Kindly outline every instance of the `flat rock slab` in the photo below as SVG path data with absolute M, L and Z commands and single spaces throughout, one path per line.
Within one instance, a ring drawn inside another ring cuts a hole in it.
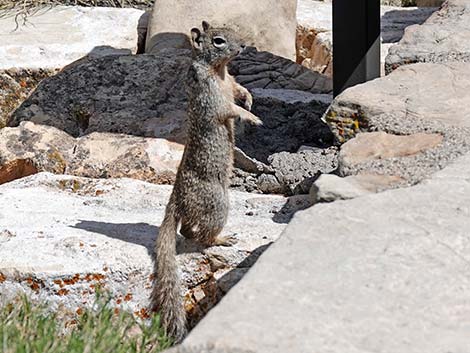
M 347 176 L 343 178 L 333 174 L 323 174 L 315 181 L 310 190 L 310 195 L 312 203 L 323 202 L 331 202 L 339 200 L 343 200 L 352 199 L 358 197 L 383 191 L 401 183 L 403 181 L 401 177 L 396 176 L 372 174 L 363 174 Z
M 93 303 L 94 288 L 99 285 L 110 291 L 113 297 L 113 304 L 133 312 L 146 313 L 151 284 L 153 246 L 171 190 L 171 186 L 159 186 L 131 179 L 117 179 L 99 180 L 41 173 L 0 186 L 0 302 L 5 302 L 17 294 L 24 292 L 33 298 L 49 301 L 51 308 L 63 308 L 73 313 L 79 307 Z M 235 235 L 239 242 L 231 247 L 213 247 L 205 249 L 198 249 L 183 241 L 179 245 L 180 253 L 178 260 L 187 287 L 186 304 L 192 318 L 197 317 L 209 307 L 242 276 L 269 244 L 277 239 L 294 211 L 298 209 L 298 200 L 291 202 L 282 196 L 263 196 L 231 191 L 231 208 L 228 223 L 223 232 Z
M 470 285 L 469 262 L 470 240 L 468 232 L 470 228 L 470 154 L 433 176 L 427 183 L 407 189 L 395 190 L 351 200 L 317 205 L 295 216 L 279 240 L 259 260 L 240 283 L 224 298 L 192 332 L 184 342 L 180 352 L 191 351 L 190 348 L 207 346 L 209 352 L 234 352 L 241 351 L 279 353 L 343 352 L 421 353 L 468 352 L 470 348 Z
M 424 24 L 408 27 L 405 32 L 405 34 L 399 43 L 391 48 L 386 59 L 386 72 L 388 73 L 403 65 L 419 62 L 427 62 L 444 63 L 456 61 L 459 62 L 470 62 L 470 42 L 468 39 L 470 36 L 470 3 L 466 0 L 448 0 L 439 11 L 432 15 Z
M 25 18 L 16 15 L 14 11 L 8 12 L 2 11 L 0 18 L 0 69 L 20 68 L 25 69 L 52 69 L 61 68 L 89 54 L 93 56 L 101 56 L 113 54 L 136 53 L 138 48 L 139 29 L 139 22 L 146 12 L 135 9 L 130 9 L 79 7 L 58 6 L 53 8 L 47 7 L 30 14 Z
M 389 75 L 346 90 L 334 100 L 325 117 L 338 142 L 343 143 L 353 138 L 359 133 L 380 131 L 395 135 L 427 134 L 428 137 L 437 134 L 443 137 L 442 142 L 432 148 L 422 150 L 419 154 L 405 156 L 398 154 L 394 156 L 384 156 L 379 160 L 373 160 L 352 166 L 340 165 L 343 175 L 352 175 L 364 172 L 376 174 L 396 175 L 405 178 L 408 184 L 414 184 L 445 166 L 455 158 L 470 150 L 470 63 L 425 64 L 420 63 L 401 67 Z M 391 137 L 396 141 L 412 137 Z M 356 157 L 362 155 L 364 151 L 359 151 Z M 404 152 L 411 146 L 405 146 Z
M 349 167 L 372 160 L 411 156 L 436 147 L 443 142 L 443 136 L 439 134 L 433 134 L 419 133 L 401 136 L 394 135 L 383 132 L 372 132 L 368 133 L 360 133 L 354 139 L 350 140 L 341 146 L 340 158 L 341 162 L 344 167 Z

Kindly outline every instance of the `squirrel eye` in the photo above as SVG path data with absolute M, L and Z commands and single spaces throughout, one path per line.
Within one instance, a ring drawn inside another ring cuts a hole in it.
M 226 40 L 222 37 L 218 36 L 213 38 L 213 43 L 216 47 L 220 47 L 226 44 Z

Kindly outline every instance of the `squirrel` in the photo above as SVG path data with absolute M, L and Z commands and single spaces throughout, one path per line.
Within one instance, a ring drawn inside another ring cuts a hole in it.
M 181 224 L 180 232 L 185 238 L 193 240 L 205 246 L 230 245 L 235 243 L 233 236 L 224 236 L 220 234 L 227 220 L 229 205 L 228 193 L 229 181 L 233 165 L 234 131 L 234 119 L 238 118 L 255 125 L 261 125 L 262 121 L 251 113 L 252 97 L 248 90 L 237 83 L 227 70 L 227 64 L 244 49 L 243 41 L 234 31 L 227 28 L 214 28 L 203 20 L 202 31 L 196 27 L 191 30 L 191 39 L 193 50 L 193 59 L 187 74 L 187 92 L 189 97 L 187 139 L 181 163 L 178 169 L 173 190 L 166 208 L 164 219 L 160 227 L 155 246 L 156 259 L 154 276 L 155 281 L 151 296 L 151 306 L 159 313 L 162 326 L 168 335 L 178 342 L 186 335 L 186 315 L 183 305 L 182 290 L 176 260 L 176 237 L 177 227 Z

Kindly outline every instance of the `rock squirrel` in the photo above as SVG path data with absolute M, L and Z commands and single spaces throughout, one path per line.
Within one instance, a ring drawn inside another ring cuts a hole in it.
M 251 94 L 230 76 L 227 69 L 227 63 L 244 49 L 243 41 L 235 32 L 227 28 L 212 28 L 205 20 L 202 24 L 203 31 L 193 27 L 191 34 L 193 53 L 193 60 L 187 74 L 187 91 L 189 96 L 187 139 L 182 160 L 178 170 L 174 186 L 159 233 L 155 246 L 156 257 L 155 264 L 155 283 L 152 293 L 151 301 L 153 309 L 160 314 L 162 324 L 168 335 L 178 342 L 186 335 L 186 315 L 183 305 L 182 290 L 176 262 L 176 233 L 178 225 L 181 224 L 180 233 L 186 238 L 194 240 L 206 246 L 221 245 L 232 245 L 234 241 L 233 237 L 220 235 L 227 219 L 229 205 L 228 190 L 233 161 L 234 133 L 234 119 L 238 118 L 256 125 L 262 124 L 261 120 L 250 112 L 252 101 Z M 244 109 L 235 103 L 243 104 Z

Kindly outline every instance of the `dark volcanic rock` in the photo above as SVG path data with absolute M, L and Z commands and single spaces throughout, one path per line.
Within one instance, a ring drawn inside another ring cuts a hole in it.
M 157 56 L 148 55 L 128 56 L 111 56 L 78 62 L 65 69 L 57 75 L 41 82 L 36 90 L 16 111 L 8 122 L 8 126 L 16 126 L 22 121 L 28 120 L 41 124 L 53 126 L 75 137 L 93 132 L 109 132 L 151 137 L 162 137 L 177 140 L 182 138 L 182 127 L 186 114 L 186 96 L 183 85 L 185 73 L 190 61 L 189 52 L 173 50 L 164 52 Z
M 303 145 L 330 146 L 333 142 L 333 136 L 327 125 L 320 119 L 327 109 L 331 100 L 329 95 L 316 95 L 305 92 L 290 90 L 268 89 L 253 89 L 254 98 L 253 113 L 263 119 L 263 126 L 254 126 L 243 125 L 237 135 L 237 144 L 247 155 L 265 163 L 270 155 L 281 152 L 295 152 Z
M 241 84 L 250 89 L 257 88 L 290 89 L 305 91 L 312 93 L 332 93 L 332 80 L 326 76 L 312 71 L 285 58 L 277 56 L 268 52 L 258 52 L 255 48 L 250 48 L 232 62 L 230 73 L 234 75 Z
M 337 168 L 337 149 L 334 147 L 326 149 L 319 149 L 307 150 L 296 153 L 283 152 L 272 155 L 269 159 L 271 165 L 275 171 L 275 176 L 282 186 L 285 193 L 290 194 L 303 194 L 308 193 L 313 183 L 321 174 L 334 172 Z

